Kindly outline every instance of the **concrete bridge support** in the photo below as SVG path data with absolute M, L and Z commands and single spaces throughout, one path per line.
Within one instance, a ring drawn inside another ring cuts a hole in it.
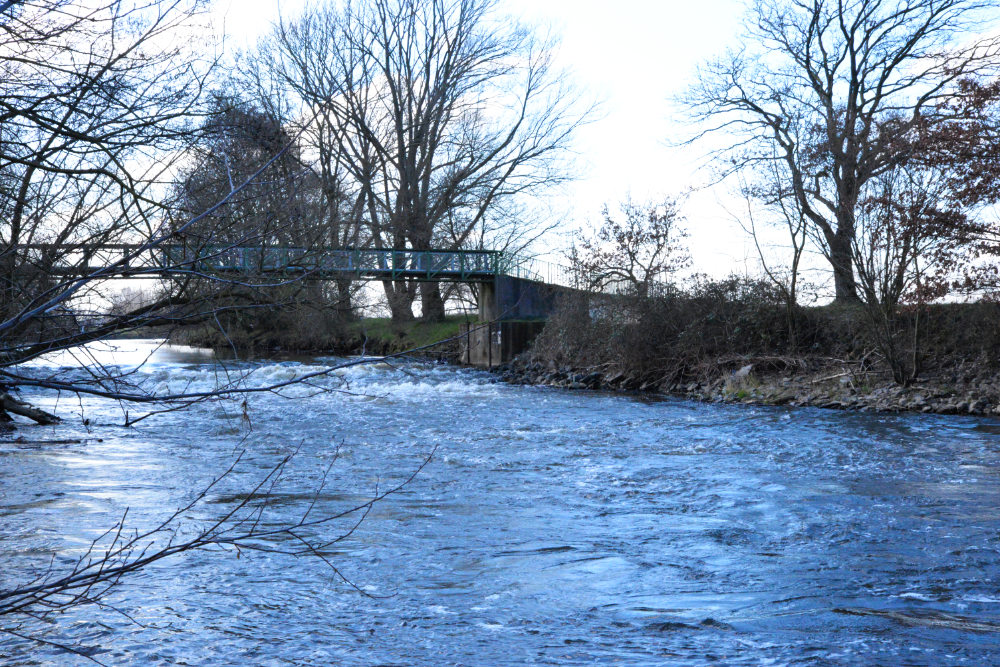
M 569 291 L 568 289 L 532 280 L 500 275 L 491 282 L 481 284 L 480 301 L 480 321 L 509 320 L 545 320 L 554 311 L 559 294 Z
M 462 324 L 462 332 L 460 362 L 469 365 L 490 368 L 506 363 L 525 350 L 545 326 L 545 320 L 525 321 L 505 321 L 501 321 L 466 323 Z
M 484 367 L 493 367 L 509 361 L 526 349 L 544 326 L 546 320 L 555 308 L 559 295 L 568 289 L 530 280 L 506 276 L 497 276 L 494 281 L 480 283 L 479 322 L 463 325 L 462 363 Z

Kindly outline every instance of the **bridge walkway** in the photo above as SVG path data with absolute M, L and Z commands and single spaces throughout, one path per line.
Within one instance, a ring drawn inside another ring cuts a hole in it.
M 315 279 L 396 280 L 479 282 L 493 281 L 496 276 L 517 273 L 516 268 L 505 263 L 505 253 L 489 250 L 408 250 L 309 248 L 286 246 L 254 247 L 241 246 L 195 247 L 177 244 L 166 244 L 144 249 L 141 245 L 119 244 L 24 244 L 13 246 L 13 250 L 25 253 L 21 261 L 38 266 L 50 266 L 49 272 L 55 275 L 81 277 L 111 265 L 127 257 L 132 257 L 128 270 L 111 274 L 105 278 L 166 278 L 194 273 L 214 275 L 250 275 L 289 274 L 308 275 Z

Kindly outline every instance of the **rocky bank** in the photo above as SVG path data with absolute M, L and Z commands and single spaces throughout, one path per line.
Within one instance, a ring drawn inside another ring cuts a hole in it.
M 610 390 L 670 395 L 702 401 L 770 405 L 808 406 L 848 410 L 976 415 L 1000 415 L 1000 373 L 986 370 L 974 363 L 926 372 L 924 378 L 906 387 L 899 386 L 886 376 L 857 365 L 821 359 L 741 360 L 746 362 L 732 370 L 732 361 L 722 364 L 713 372 L 706 372 L 704 379 L 678 382 L 670 378 L 650 379 L 608 368 L 580 368 L 560 367 L 526 359 L 518 359 L 495 370 L 503 381 L 518 384 L 542 385 L 584 390 Z

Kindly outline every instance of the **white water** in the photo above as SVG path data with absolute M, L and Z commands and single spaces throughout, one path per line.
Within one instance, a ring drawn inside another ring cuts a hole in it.
M 185 502 L 246 449 L 237 474 L 185 521 L 208 519 L 249 488 L 283 455 L 298 452 L 274 498 L 270 522 L 298 517 L 334 455 L 338 457 L 315 511 L 333 513 L 407 477 L 435 446 L 434 460 L 403 492 L 380 503 L 356 531 L 326 553 L 369 598 L 342 582 L 316 560 L 271 554 L 195 553 L 163 562 L 123 583 L 109 601 L 143 626 L 107 609 L 83 608 L 39 629 L 52 639 L 90 647 L 108 664 L 845 664 L 985 665 L 998 661 L 1000 640 L 992 629 L 1000 620 L 1000 423 L 994 420 L 933 416 L 885 416 L 816 410 L 725 406 L 498 384 L 490 374 L 442 366 L 380 363 L 332 371 L 303 387 L 208 402 L 122 427 L 141 407 L 27 390 L 25 396 L 67 417 L 60 427 L 25 427 L 0 445 L 0 589 L 22 582 L 55 555 L 64 566 L 128 507 L 135 527 L 149 526 Z M 215 363 L 205 351 L 128 341 L 117 350 L 95 349 L 90 359 L 130 370 L 135 386 L 156 393 L 210 390 L 221 380 L 260 387 L 342 364 L 335 358 Z M 0 637 L 0 656 L 9 664 L 88 664 L 49 647 Z M 35 363 L 31 374 L 76 373 L 76 357 L 63 355 Z M 320 537 L 343 535 L 352 523 L 335 522 Z

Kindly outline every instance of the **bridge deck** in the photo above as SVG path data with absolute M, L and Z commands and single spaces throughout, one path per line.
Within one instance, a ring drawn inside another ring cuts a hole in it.
M 152 277 L 167 277 L 178 274 L 203 273 L 216 275 L 300 274 L 322 279 L 412 280 L 431 281 L 486 282 L 504 272 L 503 252 L 487 250 L 403 250 L 314 248 L 310 249 L 285 246 L 259 247 L 228 246 L 196 247 L 173 244 L 160 246 L 141 252 L 130 264 L 132 270 L 127 277 L 136 277 L 137 272 Z M 23 244 L 11 248 L 25 253 L 24 261 L 47 265 L 46 258 L 56 258 L 50 273 L 71 276 L 80 276 L 107 266 L 126 256 L 139 253 L 141 246 L 124 244 L 77 245 L 63 244 Z

